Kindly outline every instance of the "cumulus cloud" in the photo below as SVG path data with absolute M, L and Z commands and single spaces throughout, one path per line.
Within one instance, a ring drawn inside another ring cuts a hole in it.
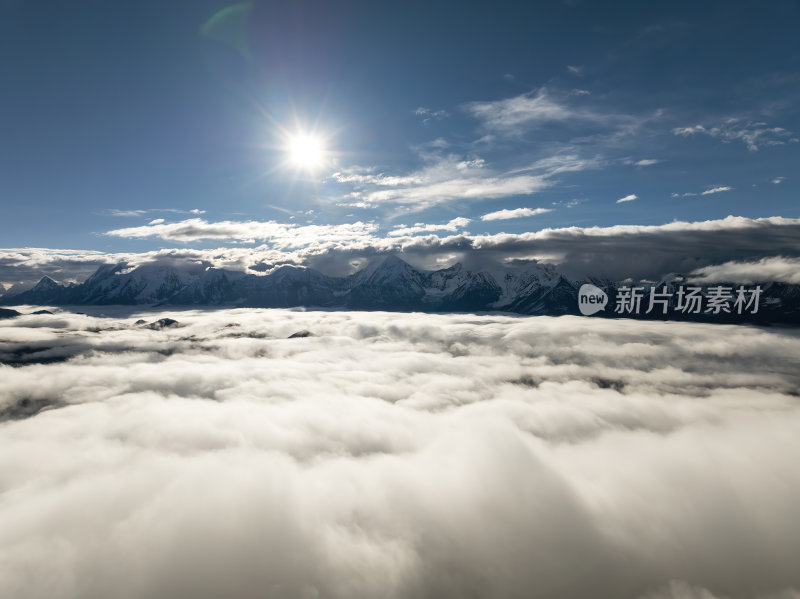
M 505 220 L 519 218 L 534 216 L 550 212 L 553 210 L 551 209 L 539 208 L 534 209 L 528 208 L 520 208 L 516 209 L 505 209 L 485 214 L 480 219 L 484 221 Z
M 637 200 L 638 196 L 635 194 L 630 194 L 628 195 L 623 197 L 617 200 L 616 203 L 622 203 Z
M 747 146 L 748 150 L 755 152 L 764 147 L 769 146 L 783 145 L 800 141 L 792 132 L 780 127 L 770 127 L 764 122 L 745 121 L 735 118 L 731 118 L 720 124 L 708 127 L 701 125 L 697 125 L 675 128 L 671 131 L 676 135 L 686 137 L 697 135 L 707 135 L 719 139 L 724 142 L 741 141 Z
M 28 316 L 0 324 L 0 358 L 17 360 L 15 367 L 1 365 L 0 475 L 4 491 L 0 501 L 0 594 L 14 598 L 205 597 L 523 597 L 683 597 L 678 591 L 703 589 L 715 597 L 783 596 L 800 587 L 796 564 L 800 551 L 800 479 L 794 458 L 800 451 L 800 411 L 796 399 L 800 342 L 796 332 L 715 325 L 564 318 L 247 310 L 174 312 L 182 326 L 158 331 L 135 326 L 135 319 L 154 320 L 165 315 L 103 307 L 81 315 Z M 310 330 L 314 336 L 288 339 L 298 330 Z
M 764 259 L 753 262 L 726 262 L 722 264 L 706 266 L 698 269 L 691 274 L 691 282 L 702 283 L 725 282 L 747 284 L 766 281 L 773 281 L 794 284 L 800 284 L 800 258 L 791 258 L 778 256 Z

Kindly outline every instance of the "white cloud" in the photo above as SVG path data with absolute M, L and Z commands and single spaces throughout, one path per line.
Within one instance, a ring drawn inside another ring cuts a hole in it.
M 148 224 L 151 225 L 161 224 L 165 222 L 165 219 L 161 218 L 157 219 L 155 219 L 150 221 Z
M 721 264 L 702 267 L 691 273 L 691 281 L 701 283 L 710 283 L 719 282 L 749 284 L 767 281 L 774 281 L 792 284 L 800 284 L 800 258 L 794 258 L 777 256 L 751 262 L 738 262 L 734 261 Z
M 534 209 L 528 208 L 519 208 L 517 209 L 505 209 L 489 213 L 482 216 L 481 220 L 485 221 L 504 220 L 527 217 L 534 216 L 550 212 L 553 210 L 551 209 L 539 208 Z
M 648 166 L 657 164 L 664 161 L 656 159 L 643 159 L 633 163 L 637 166 Z
M 777 177 L 771 180 L 771 183 L 776 185 L 782 183 L 785 179 L 785 177 L 780 176 L 782 177 Z
M 567 67 L 567 71 L 572 74 L 574 75 L 581 76 L 583 75 L 583 71 L 581 67 L 569 65 Z
M 731 118 L 716 126 L 706 127 L 702 125 L 696 125 L 685 127 L 679 127 L 672 130 L 673 134 L 685 137 L 701 134 L 720 139 L 724 142 L 743 141 L 749 150 L 754 152 L 766 146 L 783 145 L 789 143 L 795 143 L 799 141 L 790 131 L 780 127 L 769 127 L 765 122 L 742 121 L 741 119 Z
M 797 565 L 800 480 L 795 457 L 800 451 L 800 411 L 796 396 L 800 337 L 792 330 L 599 319 L 246 310 L 174 312 L 182 327 L 155 332 L 132 324 L 137 318 L 153 321 L 166 315 L 100 306 L 85 316 L 63 313 L 0 323 L 0 354 L 69 360 L 9 367 L 1 365 L 0 409 L 7 420 L 0 428 L 3 492 L 0 514 L 0 595 L 20 599 L 172 597 L 394 597 L 629 597 L 689 598 L 726 597 L 731 589 L 793 599 L 800 582 Z M 286 339 L 299 330 L 310 330 L 314 337 Z
M 623 197 L 617 200 L 616 203 L 622 203 L 636 200 L 638 199 L 637 195 L 633 194 L 629 194 L 629 195 Z
M 327 273 L 340 275 L 352 272 L 351 261 L 380 254 L 399 253 L 416 263 L 431 264 L 441 257 L 454 255 L 485 264 L 493 264 L 537 254 L 559 257 L 555 262 L 582 275 L 589 273 L 618 280 L 629 277 L 650 278 L 673 272 L 689 273 L 701 267 L 732 261 L 754 261 L 773 256 L 800 257 L 800 219 L 780 217 L 752 218 L 729 216 L 725 218 L 697 222 L 675 221 L 660 225 L 617 225 L 609 227 L 579 227 L 545 228 L 536 232 L 519 233 L 389 236 L 381 237 L 366 230 L 371 224 L 354 225 L 351 230 L 308 229 L 286 224 L 276 228 L 276 243 L 249 247 L 171 248 L 148 252 L 107 252 L 42 248 L 0 248 L 0 282 L 33 284 L 46 274 L 58 281 L 85 279 L 102 264 L 124 262 L 134 265 L 156 261 L 167 264 L 188 262 L 245 271 L 251 266 L 291 264 L 311 266 Z M 165 231 L 167 235 L 180 232 L 192 239 L 206 234 L 204 226 L 197 230 L 190 227 L 182 231 Z M 242 233 L 248 229 L 234 226 L 230 230 L 222 223 L 224 234 Z M 161 230 L 144 227 L 135 234 L 161 234 Z
M 209 222 L 196 218 L 173 223 L 152 224 L 108 231 L 105 235 L 130 238 L 158 237 L 165 240 L 190 241 L 205 239 L 229 239 L 245 241 L 265 240 L 278 249 L 288 249 L 307 246 L 316 243 L 349 241 L 370 236 L 378 227 L 373 223 L 358 222 L 336 225 L 300 225 L 280 223 L 273 221 L 229 221 Z
M 562 121 L 574 118 L 596 118 L 590 113 L 576 111 L 552 99 L 544 89 L 537 91 L 501 100 L 486 102 L 474 102 L 467 105 L 467 111 L 475 117 L 481 120 L 488 128 L 498 130 L 517 130 L 524 125 L 530 126 L 539 123 L 553 121 Z
M 498 172 L 488 167 L 484 160 L 479 158 L 463 159 L 457 156 L 435 156 L 428 156 L 431 164 L 411 173 L 397 176 L 366 172 L 362 169 L 334 173 L 332 177 L 335 181 L 352 185 L 354 190 L 341 198 L 341 203 L 350 206 L 371 206 L 385 204 L 400 206 L 408 210 L 419 210 L 455 200 L 471 200 L 492 199 L 517 195 L 530 195 L 550 185 L 546 174 L 521 174 L 517 172 Z
M 701 193 L 700 195 L 708 195 L 728 191 L 732 190 L 734 188 L 727 186 L 719 186 L 717 187 L 709 188 Z
M 423 117 L 423 123 L 427 123 L 431 120 L 439 120 L 451 116 L 448 112 L 444 110 L 433 110 L 423 107 L 418 107 L 414 112 L 415 115 Z
M 389 236 L 399 236 L 414 235 L 419 233 L 441 231 L 454 231 L 465 228 L 471 221 L 469 218 L 457 217 L 446 223 L 438 225 L 434 224 L 416 223 L 412 226 L 399 225 L 388 233 Z

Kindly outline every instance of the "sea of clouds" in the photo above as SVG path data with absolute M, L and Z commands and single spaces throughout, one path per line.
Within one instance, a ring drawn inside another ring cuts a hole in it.
M 29 315 L 0 323 L 0 596 L 18 599 L 204 598 L 433 598 L 798 599 L 800 591 L 800 330 L 609 319 L 264 310 L 136 312 L 110 308 L 80 308 L 92 314 Z M 151 322 L 169 315 L 181 325 L 155 330 L 134 324 L 138 318 Z

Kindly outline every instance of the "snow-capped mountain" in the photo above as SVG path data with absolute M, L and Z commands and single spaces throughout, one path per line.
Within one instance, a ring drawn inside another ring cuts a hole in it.
M 252 307 L 288 307 L 299 306 L 398 311 L 499 311 L 537 315 L 578 314 L 577 293 L 582 283 L 591 283 L 608 293 L 609 305 L 596 317 L 620 317 L 614 307 L 620 283 L 588 277 L 580 280 L 568 277 L 551 265 L 534 264 L 522 269 L 499 267 L 472 270 L 460 264 L 438 270 L 420 270 L 395 256 L 389 256 L 349 276 L 331 277 L 309 268 L 282 266 L 265 275 L 194 265 L 183 266 L 148 264 L 132 268 L 125 264 L 103 265 L 82 284 L 61 285 L 45 276 L 32 289 L 0 297 L 0 304 L 76 305 L 137 304 L 162 305 L 206 305 Z M 800 286 L 766 282 L 762 286 L 764 298 L 759 313 L 747 319 L 739 315 L 690 315 L 674 310 L 675 298 L 670 299 L 670 318 L 730 322 L 800 322 Z M 653 285 L 660 291 L 665 286 L 672 293 L 683 277 L 671 273 Z M 623 315 L 644 318 L 665 318 L 659 311 L 648 313 Z

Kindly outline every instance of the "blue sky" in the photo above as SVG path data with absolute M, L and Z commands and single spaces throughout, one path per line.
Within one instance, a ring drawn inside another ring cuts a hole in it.
M 637 225 L 742 217 L 798 216 L 800 137 L 800 7 L 797 2 L 619 2 L 455 3 L 306 2 L 233 4 L 208 0 L 161 2 L 34 2 L 0 1 L 0 230 L 5 248 L 37 247 L 108 252 L 146 252 L 164 248 L 266 247 L 291 251 L 323 238 L 334 246 L 369 239 L 535 232 L 547 228 Z M 311 137 L 325 152 L 314 167 L 292 163 L 288 149 L 297 136 Z

